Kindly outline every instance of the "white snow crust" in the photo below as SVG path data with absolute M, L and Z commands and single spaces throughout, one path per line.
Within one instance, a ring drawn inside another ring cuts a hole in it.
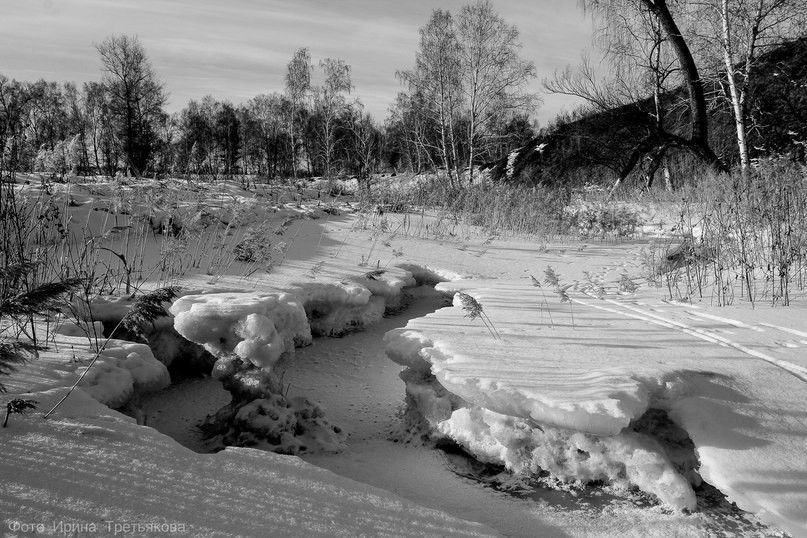
M 185 339 L 204 345 L 207 350 L 214 354 L 231 352 L 259 367 L 270 369 L 283 354 L 293 350 L 296 342 L 300 345 L 311 342 L 311 335 L 304 309 L 296 298 L 288 294 L 228 293 L 187 295 L 180 298 L 172 305 L 170 312 L 174 317 L 174 327 Z

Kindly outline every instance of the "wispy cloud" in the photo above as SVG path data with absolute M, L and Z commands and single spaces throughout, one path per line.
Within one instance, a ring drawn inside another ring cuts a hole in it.
M 382 118 L 400 87 L 394 72 L 413 63 L 419 29 L 434 8 L 457 10 L 465 3 L 461 0 L 393 0 L 244 0 L 236 2 L 213 0 L 0 0 L 0 72 L 20 79 L 97 80 L 101 70 L 93 45 L 112 33 L 138 34 L 171 94 L 170 108 L 179 109 L 189 99 L 210 94 L 236 102 L 260 93 L 282 90 L 286 63 L 298 47 L 310 47 L 314 61 L 326 57 L 339 57 L 351 64 L 356 94 L 378 118 Z M 493 0 L 496 10 L 521 29 L 525 57 L 535 61 L 540 76 L 549 76 L 556 69 L 575 62 L 590 39 L 590 26 L 574 2 L 567 0 Z M 567 103 L 562 99 L 547 99 L 538 117 L 546 121 Z

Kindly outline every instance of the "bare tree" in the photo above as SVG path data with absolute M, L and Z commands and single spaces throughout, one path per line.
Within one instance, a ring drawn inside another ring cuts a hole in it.
M 307 48 L 300 48 L 295 53 L 287 66 L 286 81 L 286 92 L 291 104 L 289 120 L 289 134 L 291 150 L 291 164 L 294 178 L 297 178 L 297 147 L 294 128 L 298 111 L 302 105 L 305 97 L 311 87 L 311 74 L 312 68 L 310 52 Z
M 365 111 L 364 106 L 361 102 L 357 101 L 349 108 L 350 120 L 347 124 L 350 135 L 348 146 L 349 161 L 353 164 L 358 180 L 366 189 L 370 189 L 370 177 L 379 162 L 382 143 L 381 132 L 376 126 L 371 115 Z
M 674 98 L 676 85 L 680 84 L 677 61 L 658 20 L 643 4 L 636 9 L 620 10 L 614 9 L 607 13 L 608 23 L 602 27 L 599 41 L 603 44 L 601 61 L 607 62 L 609 69 L 607 74 L 598 71 L 589 55 L 584 52 L 581 65 L 575 70 L 569 68 L 556 72 L 552 78 L 542 81 L 546 90 L 553 93 L 570 95 L 584 99 L 596 113 L 608 113 L 615 110 L 632 111 L 647 118 L 633 128 L 644 128 L 661 138 L 665 132 L 665 118 L 680 105 Z M 660 144 L 640 161 L 647 188 L 651 186 L 658 168 L 663 165 L 666 186 L 670 191 L 672 184 L 665 158 L 670 145 Z M 620 155 L 613 159 L 615 163 L 621 160 L 622 164 L 616 169 L 618 176 L 612 190 L 617 187 L 630 170 L 624 170 L 632 156 L 630 152 L 625 159 Z M 614 124 L 614 131 L 620 126 Z
M 435 10 L 427 24 L 420 29 L 420 40 L 414 70 L 397 73 L 409 86 L 411 92 L 421 95 L 428 101 L 426 110 L 434 113 L 440 129 L 440 151 L 450 184 L 454 183 L 455 175 L 459 180 L 459 162 L 456 135 L 456 118 L 459 113 L 461 96 L 460 50 L 452 15 L 447 11 Z
M 115 124 L 115 134 L 128 167 L 134 175 L 140 175 L 145 169 L 153 151 L 156 137 L 154 123 L 164 116 L 163 107 L 167 99 L 162 83 L 158 79 L 142 45 L 137 37 L 114 34 L 95 46 L 101 58 L 105 74 L 102 81 L 102 87 L 109 96 L 109 107 L 111 116 Z
M 659 155 L 663 155 L 671 147 L 685 148 L 705 162 L 720 170 L 727 169 L 708 143 L 708 121 L 705 88 L 696 63 L 687 41 L 680 29 L 666 0 L 585 0 L 582 5 L 593 10 L 602 17 L 612 36 L 617 35 L 624 31 L 624 17 L 617 16 L 627 9 L 636 11 L 644 8 L 655 20 L 673 51 L 687 92 L 689 104 L 690 131 L 688 138 L 661 130 L 653 130 L 635 146 L 620 174 L 617 184 L 629 174 L 644 157 L 649 156 L 652 161 Z
M 322 142 L 323 159 L 325 167 L 325 177 L 331 177 L 331 168 L 333 157 L 335 137 L 334 132 L 336 121 L 341 112 L 344 111 L 346 103 L 344 94 L 351 92 L 350 66 L 340 59 L 325 58 L 319 65 L 323 73 L 324 79 L 323 84 L 316 90 L 315 103 L 316 111 L 320 114 L 322 122 Z
M 270 177 L 275 177 L 286 153 L 284 141 L 287 137 L 284 118 L 289 117 L 290 101 L 279 94 L 274 94 L 256 96 L 246 105 L 251 115 L 258 125 L 261 151 L 266 164 L 266 174 Z
M 397 137 L 408 160 L 410 168 L 414 173 L 420 174 L 427 164 L 432 169 L 438 169 L 434 157 L 441 149 L 432 136 L 437 124 L 434 120 L 434 115 L 427 111 L 428 103 L 422 93 L 416 92 L 402 92 L 398 94 L 395 104 L 390 108 L 390 115 L 388 119 L 387 132 L 393 138 Z
M 535 97 L 525 91 L 525 84 L 536 75 L 534 63 L 520 59 L 519 53 L 522 46 L 519 40 L 519 31 L 515 26 L 509 25 L 495 12 L 489 0 L 479 0 L 462 8 L 457 20 L 457 34 L 460 45 L 462 88 L 465 95 L 469 113 L 468 132 L 468 148 L 469 183 L 473 182 L 473 168 L 481 131 L 485 129 L 497 115 L 529 109 Z
M 754 70 L 760 54 L 802 34 L 807 18 L 807 4 L 802 0 L 706 0 L 698 2 L 693 2 L 696 26 L 706 27 L 700 31 L 702 40 L 706 42 L 706 54 L 717 60 L 715 64 L 721 63 L 725 78 L 726 96 L 730 104 L 735 123 L 737 144 L 741 169 L 744 174 L 748 172 L 750 165 L 748 134 L 750 116 L 748 98 L 754 75 Z

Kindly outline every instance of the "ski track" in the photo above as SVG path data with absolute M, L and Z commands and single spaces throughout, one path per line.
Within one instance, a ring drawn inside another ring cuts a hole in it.
M 760 359 L 786 371 L 802 381 L 807 383 L 807 368 L 798 365 L 788 361 L 775 358 L 767 354 L 732 340 L 711 330 L 695 327 L 686 323 L 643 310 L 626 302 L 603 298 L 602 301 L 618 307 L 618 309 L 607 309 L 590 302 L 574 299 L 577 302 L 583 305 L 623 315 L 665 327 L 675 329 L 700 339 L 719 345 L 730 347 L 756 358 Z M 722 322 L 733 327 L 759 331 L 761 330 L 736 320 L 700 313 L 694 313 L 696 316 L 710 320 Z M 805 333 L 768 324 L 764 325 L 802 336 L 807 336 Z M 779 344 L 783 347 L 791 347 L 785 345 Z

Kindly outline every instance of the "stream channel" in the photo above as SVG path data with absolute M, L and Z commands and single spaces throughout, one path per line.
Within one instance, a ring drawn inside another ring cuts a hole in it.
M 507 536 L 626 535 L 641 536 L 654 535 L 767 534 L 761 526 L 732 510 L 710 508 L 696 515 L 677 514 L 639 501 L 615 497 L 597 488 L 574 492 L 542 488 L 516 494 L 487 485 L 481 476 L 490 471 L 458 451 L 437 449 L 429 443 L 403 441 L 404 385 L 398 375 L 402 368 L 387 358 L 384 352 L 383 335 L 389 330 L 405 326 L 408 320 L 423 316 L 450 304 L 450 300 L 426 285 L 408 290 L 408 307 L 364 329 L 339 338 L 315 338 L 311 346 L 298 349 L 283 378 L 289 396 L 305 396 L 321 405 L 330 422 L 348 431 L 347 449 L 338 453 L 302 454 L 301 459 L 340 475 L 389 491 L 421 505 L 446 512 L 456 517 L 483 523 Z M 216 379 L 208 378 L 184 380 L 160 392 L 145 396 L 142 402 L 145 424 L 169 436 L 194 451 L 204 453 L 220 449 L 204 439 L 197 426 L 204 418 L 229 402 L 230 396 Z

